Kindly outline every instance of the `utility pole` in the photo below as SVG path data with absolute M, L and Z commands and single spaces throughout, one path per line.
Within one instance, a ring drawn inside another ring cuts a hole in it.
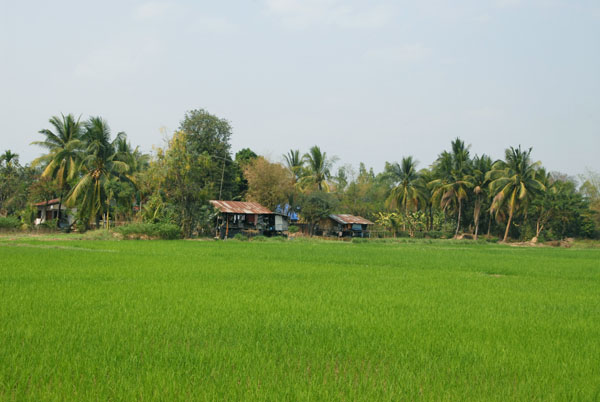
M 223 159 L 222 174 L 220 186 L 219 199 L 220 200 L 222 200 L 222 192 L 224 177 L 225 161 L 224 157 Z

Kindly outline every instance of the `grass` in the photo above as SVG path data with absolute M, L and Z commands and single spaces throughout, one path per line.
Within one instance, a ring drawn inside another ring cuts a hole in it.
M 0 238 L 0 400 L 508 400 L 595 400 L 600 399 L 600 249 L 521 248 L 464 242 L 365 243 L 292 241 L 282 242 L 103 241 L 61 240 L 50 238 Z

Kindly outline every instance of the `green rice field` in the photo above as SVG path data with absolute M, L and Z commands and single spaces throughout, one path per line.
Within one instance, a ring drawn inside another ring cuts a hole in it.
M 396 243 L 355 243 L 293 240 L 280 242 L 196 241 L 107 241 L 0 238 L 0 401 L 91 400 L 219 400 L 347 400 L 401 401 L 406 400 L 600 400 L 600 249 L 529 248 L 469 242 L 427 241 Z

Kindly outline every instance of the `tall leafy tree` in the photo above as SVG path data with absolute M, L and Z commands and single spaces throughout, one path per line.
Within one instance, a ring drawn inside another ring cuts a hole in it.
M 196 179 L 201 180 L 198 185 L 207 190 L 210 197 L 222 199 L 233 199 L 240 193 L 237 181 L 239 169 L 233 162 L 231 154 L 231 146 L 230 142 L 232 131 L 230 123 L 226 120 L 211 114 L 203 109 L 187 111 L 179 127 L 179 131 L 185 134 L 185 148 L 191 159 L 198 159 L 201 155 L 210 157 L 211 162 L 204 165 L 203 175 L 196 175 Z
M 0 155 L 0 216 L 16 213 L 22 205 L 22 200 L 26 198 L 27 188 L 29 187 L 28 174 L 30 169 L 25 168 L 20 165 L 18 155 L 9 150 Z
M 43 129 L 38 132 L 46 137 L 44 140 L 31 143 L 40 146 L 48 150 L 48 153 L 34 160 L 33 165 L 41 165 L 45 167 L 42 173 L 42 177 L 49 177 L 56 181 L 59 192 L 59 218 L 56 224 L 60 224 L 62 203 L 64 197 L 70 189 L 71 182 L 76 178 L 79 173 L 79 166 L 82 156 L 82 126 L 79 120 L 75 118 L 71 113 L 67 115 L 54 116 L 48 121 L 53 129 Z
M 595 172 L 587 169 L 585 173 L 579 176 L 581 183 L 579 190 L 585 199 L 589 202 L 590 208 L 590 214 L 595 222 L 598 229 L 600 232 L 600 173 Z
M 249 185 L 247 196 L 249 200 L 258 202 L 271 210 L 275 210 L 277 206 L 282 206 L 287 202 L 289 195 L 293 190 L 293 182 L 290 172 L 285 167 L 278 163 L 271 163 L 262 156 L 252 160 L 244 166 L 244 174 L 248 181 Z
M 541 162 L 532 162 L 531 157 L 532 148 L 523 151 L 520 146 L 516 148 L 511 147 L 505 150 L 505 160 L 496 162 L 487 176 L 490 181 L 489 187 L 491 192 L 495 195 L 491 207 L 491 211 L 497 213 L 503 207 L 507 208 L 508 218 L 503 239 L 504 243 L 507 240 L 510 227 L 516 212 L 519 211 L 526 213 L 530 202 L 535 196 L 545 190 L 545 186 L 539 179 L 537 172 Z
M 340 211 L 368 218 L 376 219 L 378 212 L 385 209 L 385 201 L 389 193 L 390 187 L 386 177 L 382 174 L 378 175 L 374 174 L 373 169 L 367 169 L 364 163 L 360 163 L 357 176 L 350 166 L 341 167 L 334 179 L 336 187 L 336 194 L 340 201 Z
M 249 187 L 248 181 L 244 174 L 244 170 L 246 166 L 254 161 L 259 156 L 249 148 L 245 148 L 238 151 L 235 155 L 235 162 L 232 167 L 236 170 L 236 178 L 237 190 L 238 194 L 241 198 L 245 197 Z
M 314 234 L 315 227 L 320 220 L 328 217 L 336 208 L 338 204 L 338 200 L 333 194 L 320 191 L 314 191 L 307 194 L 302 194 L 300 202 L 302 219 L 309 224 L 310 234 Z

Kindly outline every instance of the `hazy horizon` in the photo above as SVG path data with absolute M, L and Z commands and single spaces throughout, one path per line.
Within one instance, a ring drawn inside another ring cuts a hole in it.
M 175 130 L 187 110 L 202 108 L 231 122 L 233 153 L 244 147 L 277 161 L 291 148 L 306 152 L 313 144 L 339 159 L 338 165 L 363 163 L 381 172 L 386 161 L 394 162 L 410 154 L 425 168 L 458 136 L 471 146 L 471 152 L 501 158 L 508 146 L 533 147 L 533 160 L 540 160 L 548 170 L 576 175 L 588 169 L 600 170 L 597 154 L 600 146 L 600 5 L 592 1 L 529 0 L 465 1 L 451 7 L 439 0 L 428 0 L 415 4 L 401 1 L 283 0 L 259 0 L 230 5 L 209 2 L 167 1 L 106 1 L 99 7 L 74 1 L 16 3 L 2 2 L 0 21 L 0 94 L 0 152 L 8 149 L 19 154 L 24 165 L 44 151 L 28 144 L 42 138 L 38 131 L 47 127 L 50 116 L 71 113 L 84 118 L 99 115 L 107 120 L 114 134 L 125 130 L 132 144 L 147 152 Z

